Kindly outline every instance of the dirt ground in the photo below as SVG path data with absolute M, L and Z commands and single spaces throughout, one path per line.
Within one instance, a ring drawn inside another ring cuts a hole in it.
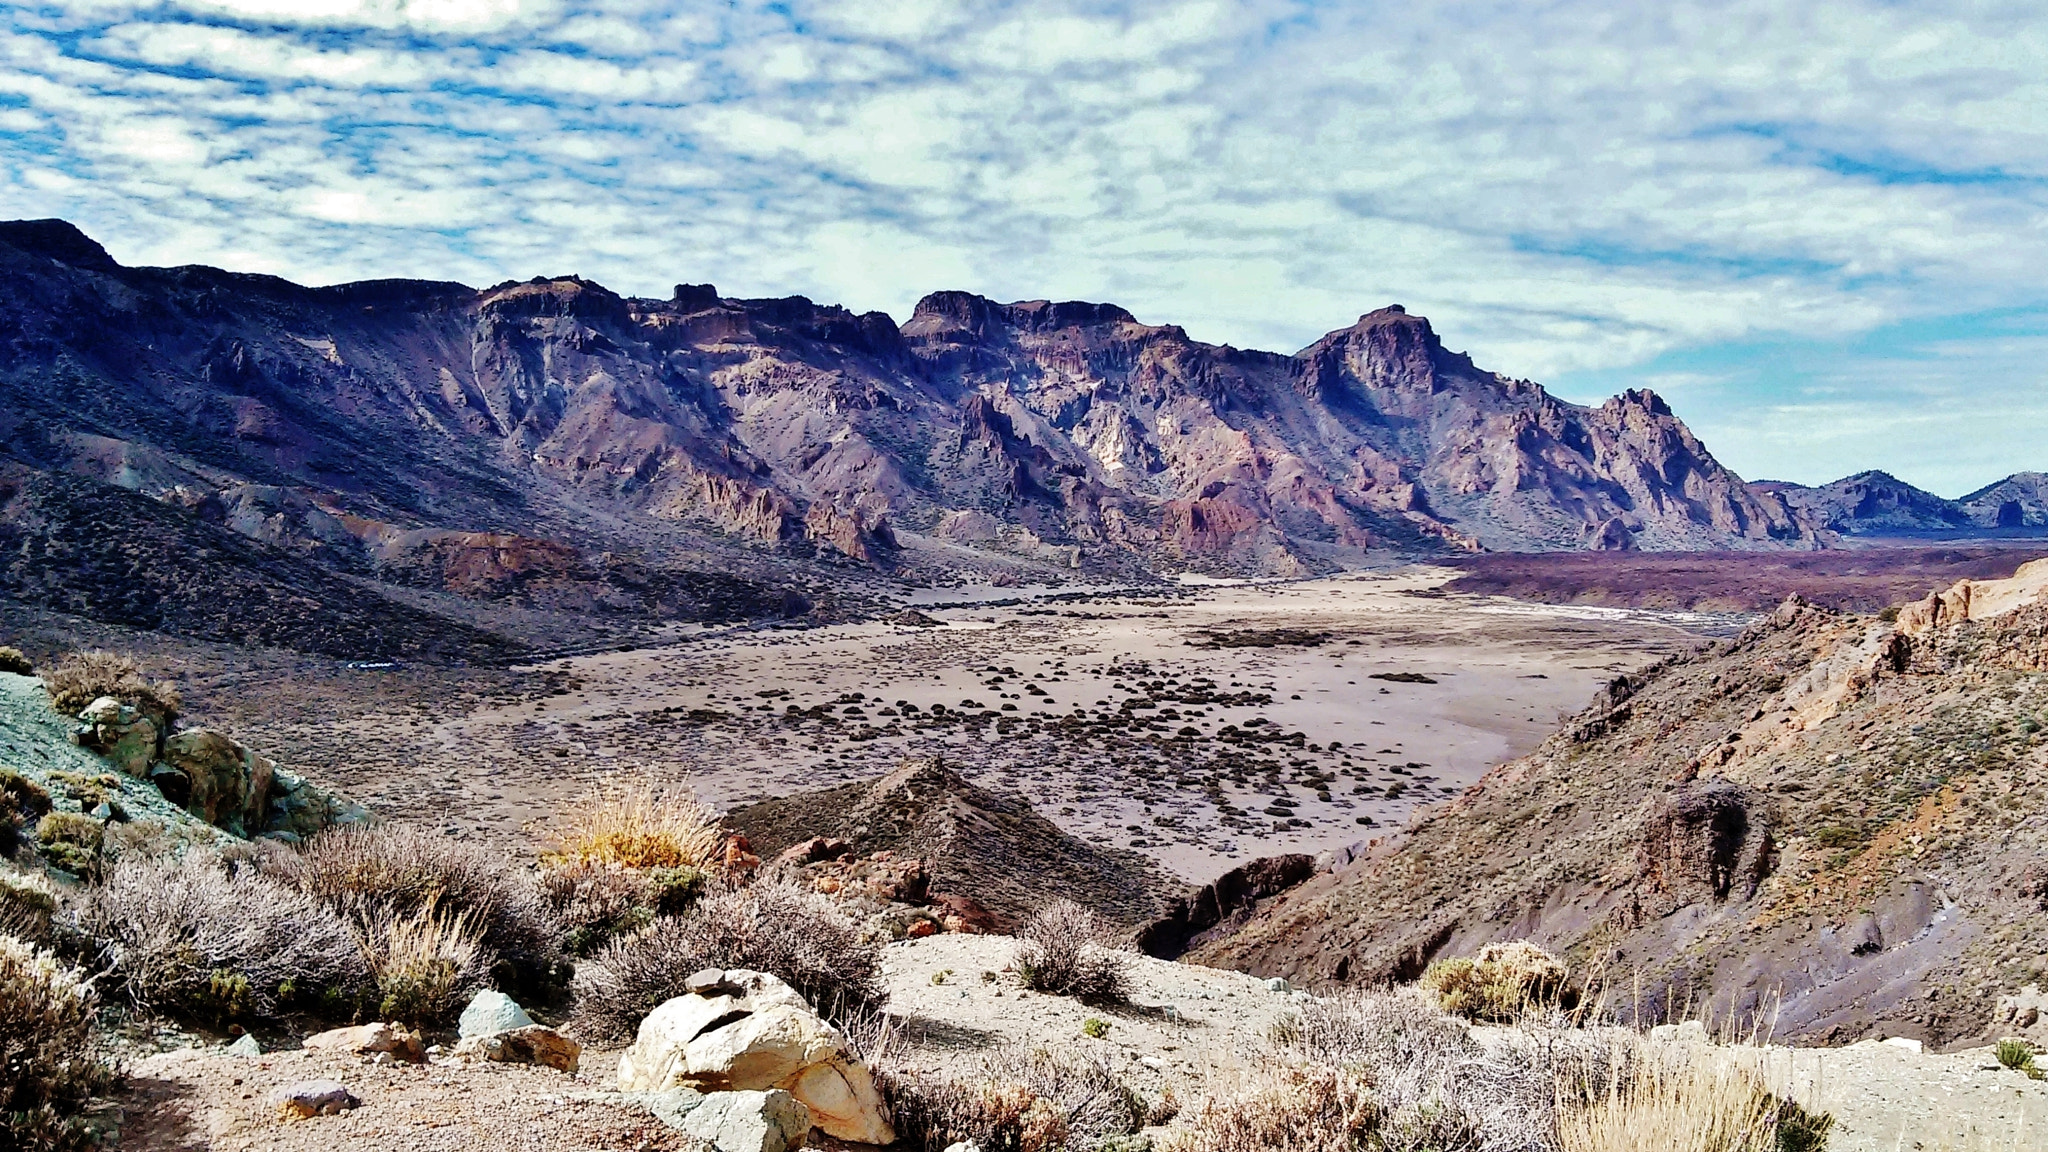
M 1412 810 L 1460 791 L 1491 766 L 1527 751 L 1610 676 L 1697 640 L 1718 618 L 1512 602 L 1436 593 L 1448 570 L 1420 569 L 1389 575 L 1032 600 L 1011 591 L 927 596 L 914 618 L 803 629 L 708 629 L 635 651 L 578 656 L 518 670 L 359 669 L 304 659 L 280 661 L 189 651 L 166 662 L 192 684 L 192 722 L 214 724 L 390 818 L 444 827 L 450 835 L 528 844 L 524 830 L 610 769 L 687 783 L 719 807 L 883 775 L 907 754 L 942 754 L 980 785 L 1019 791 L 1071 833 L 1143 850 L 1189 879 L 1204 882 L 1240 860 L 1281 852 L 1347 848 L 1399 827 Z

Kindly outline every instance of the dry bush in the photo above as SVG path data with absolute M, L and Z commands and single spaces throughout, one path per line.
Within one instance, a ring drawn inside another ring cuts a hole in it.
M 725 890 L 702 898 L 685 915 L 662 917 L 641 931 L 608 944 L 577 969 L 573 986 L 576 1000 L 575 1023 L 578 1030 L 598 1039 L 632 1036 L 650 1010 L 684 992 L 683 981 L 705 967 L 765 971 L 788 983 L 827 1017 L 837 1019 L 882 1001 L 887 994 L 880 973 L 880 943 L 863 939 L 860 928 L 829 899 L 787 883 L 766 880 L 750 887 Z
M 0 671 L 24 676 L 32 675 L 34 670 L 32 661 L 17 647 L 9 646 L 0 646 Z
M 647 872 L 623 867 L 579 862 L 545 869 L 538 878 L 539 891 L 564 931 L 564 947 L 571 955 L 585 956 L 611 941 L 649 926 L 660 911 L 664 895 Z
M 344 826 L 322 833 L 297 852 L 266 856 L 261 867 L 354 922 L 360 930 L 433 907 L 442 913 L 463 916 L 474 929 L 497 983 L 511 994 L 544 997 L 557 981 L 561 963 L 561 927 L 530 874 L 510 863 L 503 854 L 407 826 Z
M 81 877 L 91 877 L 98 874 L 105 825 L 89 816 L 73 812 L 51 812 L 40 819 L 36 826 L 36 839 L 43 856 L 51 864 Z
M 1565 1105 L 1558 1119 L 1558 1147 L 1564 1152 L 1814 1152 L 1823 1147 L 1831 1117 L 1810 1115 L 1795 1104 L 1775 1098 L 1753 1071 L 1722 1061 L 1697 1059 L 1683 1053 L 1638 1061 L 1590 1094 L 1590 1099 Z
M 51 935 L 52 920 L 59 908 L 57 897 L 49 882 L 39 873 L 20 873 L 0 867 L 0 936 L 9 936 L 26 943 L 47 945 Z
M 95 1147 L 97 1142 L 76 1116 L 89 1099 L 108 1087 L 113 1073 L 100 1058 L 95 1029 L 96 999 L 90 985 L 57 964 L 53 957 L 10 937 L 0 936 L 0 1147 L 57 1151 Z
M 1036 913 L 1019 930 L 1015 965 L 1027 986 L 1037 991 L 1095 1001 L 1118 1001 L 1126 994 L 1128 957 L 1093 912 L 1070 900 L 1058 898 Z
M 1249 1077 L 1249 1082 L 1235 1093 L 1206 1100 L 1163 1138 L 1160 1152 L 1349 1152 L 1386 1146 L 1377 1141 L 1381 1115 L 1363 1073 L 1318 1065 L 1271 1064 Z
M 0 857 L 11 857 L 24 841 L 24 830 L 52 810 L 49 792 L 35 781 L 13 770 L 0 769 Z
M 863 1051 L 863 1056 L 874 1069 L 900 1133 L 913 1146 L 936 1152 L 958 1141 L 972 1141 L 984 1150 L 1003 1149 L 1022 1152 L 1101 1148 L 1107 1141 L 1136 1132 L 1146 1122 L 1147 1110 L 1141 1099 L 1104 1064 L 1090 1055 L 1014 1046 L 997 1049 L 941 1075 L 902 1068 L 886 1053 L 878 1057 Z
M 423 1026 L 442 1023 L 453 1017 L 470 995 L 482 986 L 486 968 L 483 951 L 466 913 L 441 913 L 430 903 L 412 914 L 384 914 L 359 930 L 361 945 L 377 987 L 379 1018 Z
M 103 883 L 86 892 L 76 912 L 76 926 L 98 952 L 97 961 L 130 1002 L 140 1009 L 173 1013 L 211 1022 L 272 1015 L 286 1002 L 350 1011 L 370 974 L 350 926 L 317 900 L 246 868 L 231 874 L 218 858 L 195 850 L 182 859 L 131 856 L 111 866 Z
M 1421 978 L 1422 986 L 1437 994 L 1445 1011 L 1471 1019 L 1496 1022 L 1512 1021 L 1528 1010 L 1558 1006 L 1566 992 L 1567 966 L 1555 956 L 1527 941 L 1485 944 L 1475 957 L 1443 960 L 1432 963 Z
M 41 676 L 55 708 L 66 716 L 75 716 L 100 697 L 112 697 L 137 708 L 166 729 L 183 708 L 180 692 L 168 682 L 147 680 L 135 659 L 107 652 L 96 650 L 69 654 Z
M 663 788 L 644 778 L 598 780 L 585 795 L 567 809 L 547 832 L 550 843 L 542 862 L 551 867 L 578 864 L 612 865 L 632 869 L 693 869 L 706 874 L 720 861 L 724 837 L 717 815 L 686 789 Z

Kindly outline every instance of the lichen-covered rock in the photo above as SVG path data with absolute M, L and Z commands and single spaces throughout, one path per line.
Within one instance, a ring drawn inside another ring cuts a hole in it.
M 78 716 L 80 723 L 74 734 L 74 742 L 99 754 L 129 776 L 142 777 L 158 756 L 161 733 L 155 722 L 139 710 L 112 697 L 101 697 L 91 702 Z
M 261 829 L 256 834 L 290 843 L 301 842 L 328 828 L 370 822 L 373 816 L 364 806 L 311 783 L 295 773 L 280 768 L 273 771 L 267 812 Z
M 184 775 L 187 782 L 186 809 L 197 817 L 237 835 L 248 836 L 261 829 L 276 768 L 274 763 L 224 734 L 200 727 L 176 733 L 163 742 L 163 766 Z

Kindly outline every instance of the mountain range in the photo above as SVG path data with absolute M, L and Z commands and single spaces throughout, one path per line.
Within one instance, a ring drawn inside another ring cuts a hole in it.
M 315 288 L 204 267 L 126 268 L 72 224 L 52 220 L 0 223 L 0 449 L 24 477 L 64 475 L 126 490 L 283 557 L 370 582 L 553 608 L 694 617 L 806 602 L 786 577 L 791 559 L 905 574 L 1204 573 L 1294 575 L 1444 551 L 1808 549 L 1879 529 L 2026 530 L 2048 524 L 2040 474 L 2021 474 L 1959 502 L 1942 501 L 1875 472 L 1817 489 L 1743 481 L 1719 463 L 1656 394 L 1632 390 L 1593 408 L 1565 402 L 1532 382 L 1481 369 L 1400 306 L 1383 307 L 1289 355 L 1208 344 L 1105 303 L 995 302 L 966 292 L 934 292 L 903 322 L 798 298 L 730 299 L 709 285 L 679 284 L 668 299 L 627 298 L 573 275 L 473 288 L 449 282 L 382 280 Z M 16 596 L 49 574 L 17 561 L 6 575 Z

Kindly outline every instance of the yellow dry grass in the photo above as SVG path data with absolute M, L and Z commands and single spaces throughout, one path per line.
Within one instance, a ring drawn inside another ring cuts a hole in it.
M 647 779 L 614 777 L 599 780 L 544 831 L 548 843 L 541 860 L 551 867 L 592 864 L 638 869 L 687 868 L 709 871 L 719 862 L 724 835 L 717 816 L 688 790 L 659 787 Z
M 1720 1060 L 1654 1055 L 1621 1072 L 1611 1084 L 1590 1086 L 1589 1101 L 1564 1107 L 1559 1113 L 1558 1134 L 1562 1152 L 1777 1152 L 1780 1147 L 1780 1104 L 1754 1072 Z

